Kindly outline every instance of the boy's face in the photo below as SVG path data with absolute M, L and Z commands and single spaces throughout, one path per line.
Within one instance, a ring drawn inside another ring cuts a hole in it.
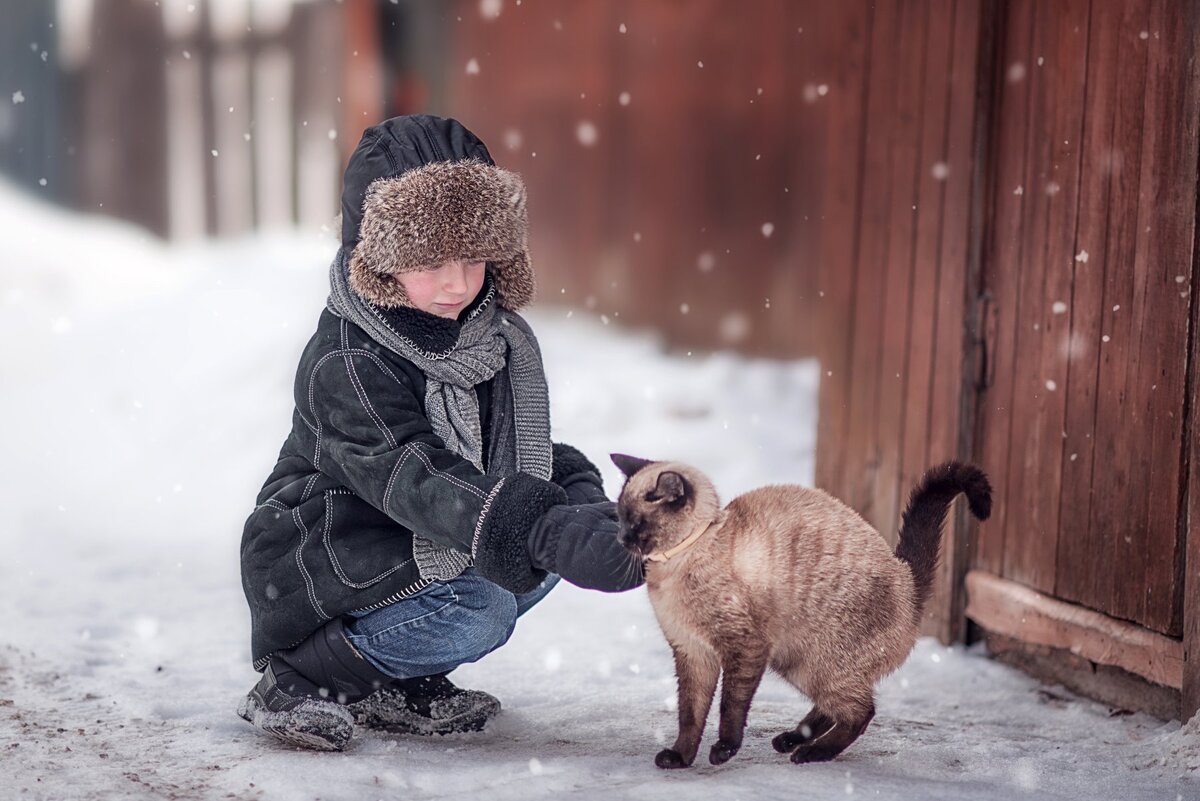
M 478 294 L 484 282 L 486 262 L 480 261 L 470 262 L 457 260 L 451 260 L 438 265 L 417 271 L 393 274 L 393 278 L 403 286 L 412 305 L 419 310 L 444 318 L 456 319 L 461 312 Z

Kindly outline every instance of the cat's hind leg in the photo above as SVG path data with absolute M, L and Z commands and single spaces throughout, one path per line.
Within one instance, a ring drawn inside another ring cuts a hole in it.
M 868 694 L 865 700 L 830 705 L 833 710 L 828 714 L 834 723 L 825 732 L 799 745 L 793 750 L 790 758 L 793 763 L 802 763 L 828 761 L 833 759 L 853 743 L 865 730 L 875 715 L 875 708 L 872 697 Z
M 678 709 L 679 731 L 673 748 L 664 749 L 656 755 L 655 764 L 663 769 L 689 767 L 695 759 L 720 672 L 720 665 L 715 653 L 697 649 L 686 651 L 672 643 L 678 683 Z
M 835 725 L 835 721 L 815 705 L 795 728 L 781 733 L 772 740 L 772 744 L 776 751 L 783 753 L 789 753 L 799 746 L 807 744 L 824 735 Z

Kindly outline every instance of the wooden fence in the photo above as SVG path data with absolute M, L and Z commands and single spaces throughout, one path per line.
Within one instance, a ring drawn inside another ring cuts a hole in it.
M 362 97 L 342 97 L 344 85 L 371 86 L 370 76 L 381 68 L 372 63 L 365 81 L 349 81 L 352 58 L 342 53 L 348 19 L 360 16 L 364 4 L 304 3 L 294 4 L 198 1 L 156 4 L 134 0 L 95 0 L 81 56 L 69 68 L 78 103 L 72 111 L 79 163 L 78 198 L 80 206 L 136 221 L 163 235 L 183 238 L 207 234 L 230 234 L 298 222 L 313 226 L 331 222 L 336 213 L 346 131 L 355 143 L 363 126 L 354 117 Z M 372 115 L 378 110 L 378 98 L 371 98 Z

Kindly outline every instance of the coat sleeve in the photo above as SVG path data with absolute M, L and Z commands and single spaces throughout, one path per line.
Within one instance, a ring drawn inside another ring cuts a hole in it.
M 555 484 L 521 473 L 499 478 L 482 473 L 472 463 L 449 450 L 433 431 L 406 375 L 393 370 L 382 358 L 368 350 L 351 348 L 329 353 L 312 366 L 306 387 L 298 387 L 297 403 L 316 439 L 312 459 L 315 468 L 337 481 L 408 529 L 437 543 L 470 554 L 484 574 L 499 560 L 506 584 L 523 588 L 542 579 L 529 563 L 526 542 L 529 530 L 546 509 L 565 502 L 565 492 Z

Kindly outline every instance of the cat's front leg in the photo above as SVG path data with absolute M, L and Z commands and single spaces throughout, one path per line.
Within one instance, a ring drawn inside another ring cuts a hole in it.
M 661 750 L 654 760 L 659 768 L 680 768 L 690 766 L 694 760 L 698 750 L 709 709 L 711 705 L 720 671 L 720 665 L 714 653 L 698 649 L 686 650 L 672 643 L 678 684 L 678 710 L 679 732 L 673 748 Z
M 723 764 L 738 752 L 742 744 L 746 720 L 753 696 L 764 674 L 768 659 L 767 649 L 742 643 L 723 654 L 722 675 L 722 693 L 720 711 L 719 738 L 710 751 L 710 762 L 715 765 Z

